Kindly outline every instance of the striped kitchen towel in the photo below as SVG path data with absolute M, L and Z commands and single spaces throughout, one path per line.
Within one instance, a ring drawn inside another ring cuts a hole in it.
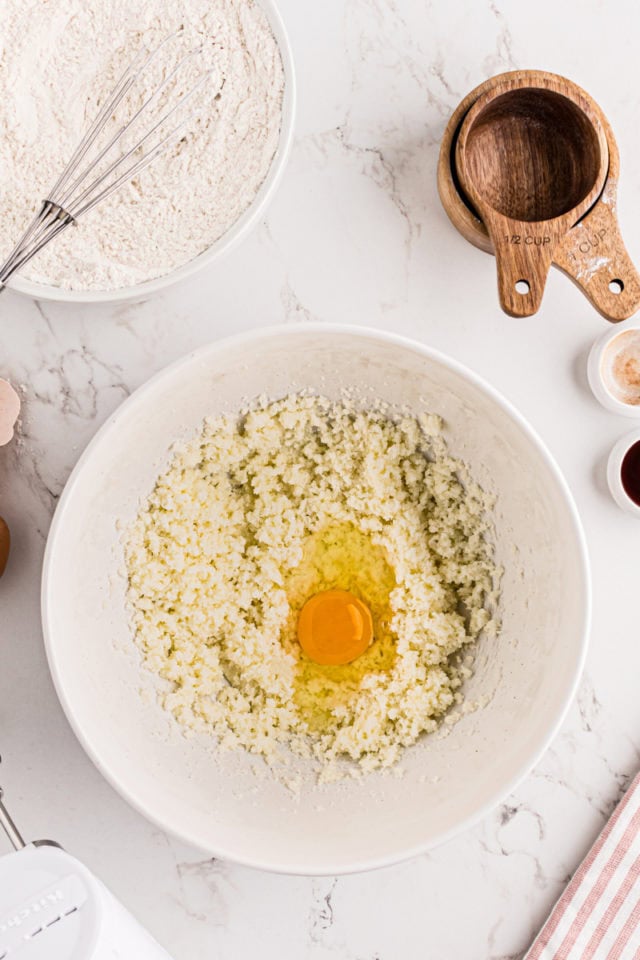
M 573 877 L 524 960 L 635 960 L 640 960 L 640 773 L 629 788 L 597 841 Z

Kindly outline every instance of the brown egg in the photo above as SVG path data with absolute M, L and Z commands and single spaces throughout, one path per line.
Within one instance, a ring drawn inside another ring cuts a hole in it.
M 5 521 L 0 516 L 0 578 L 3 574 L 6 567 L 10 549 L 10 534 L 9 529 Z

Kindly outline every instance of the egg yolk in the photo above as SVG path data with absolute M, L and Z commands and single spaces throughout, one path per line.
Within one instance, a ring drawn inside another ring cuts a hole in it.
M 340 590 L 327 590 L 312 596 L 304 605 L 299 616 L 297 634 L 300 645 L 307 656 L 320 665 L 344 665 L 353 661 L 366 651 L 372 641 L 373 627 L 371 612 L 365 604 L 348 591 Z

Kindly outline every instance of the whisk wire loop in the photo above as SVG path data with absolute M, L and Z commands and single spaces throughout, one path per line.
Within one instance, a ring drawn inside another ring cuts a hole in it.
M 192 49 L 182 57 L 134 112 L 130 119 L 120 125 L 93 159 L 81 166 L 119 106 L 163 48 L 183 33 L 182 28 L 166 37 L 152 49 L 143 48 L 125 70 L 74 151 L 67 165 L 14 248 L 0 267 L 0 291 L 4 288 L 8 279 L 54 239 L 82 216 L 133 178 L 154 160 L 174 144 L 198 112 L 191 112 L 152 145 L 153 135 L 159 135 L 167 123 L 205 84 L 213 74 L 212 70 L 206 71 L 188 91 L 182 95 L 128 148 L 123 146 L 123 139 L 149 111 L 176 78 L 185 65 L 203 52 L 203 44 Z M 118 146 L 122 148 L 112 160 L 107 155 Z M 103 161 L 107 161 L 106 168 L 100 169 Z M 126 164 L 133 156 L 134 162 Z

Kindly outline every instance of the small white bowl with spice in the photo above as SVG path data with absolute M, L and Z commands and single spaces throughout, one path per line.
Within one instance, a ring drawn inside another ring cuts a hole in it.
M 634 320 L 622 323 L 608 331 L 595 341 L 589 355 L 587 370 L 589 383 L 596 398 L 609 411 L 631 418 L 640 418 L 640 321 Z
M 143 47 L 152 48 L 174 31 L 182 32 L 186 46 L 203 47 L 203 55 L 176 76 L 174 95 L 182 95 L 206 69 L 210 73 L 195 120 L 177 145 L 60 236 L 8 283 L 11 289 L 37 299 L 81 303 L 114 302 L 144 298 L 205 268 L 235 247 L 261 219 L 279 184 L 292 143 L 295 106 L 294 65 L 286 30 L 273 0 L 191 0 L 178 8 L 167 0 L 114 0 L 73 0 L 62 9 L 51 3 L 36 18 L 17 0 L 10 0 L 5 27 L 7 55 L 0 84 L 4 107 L 0 115 L 0 164 L 12 189 L 4 193 L 0 240 L 0 260 L 11 250 L 27 223 L 52 186 L 122 70 Z M 152 77 L 141 76 L 125 109 L 136 109 L 151 92 Z M 47 57 L 34 62 L 33 54 L 47 37 Z

